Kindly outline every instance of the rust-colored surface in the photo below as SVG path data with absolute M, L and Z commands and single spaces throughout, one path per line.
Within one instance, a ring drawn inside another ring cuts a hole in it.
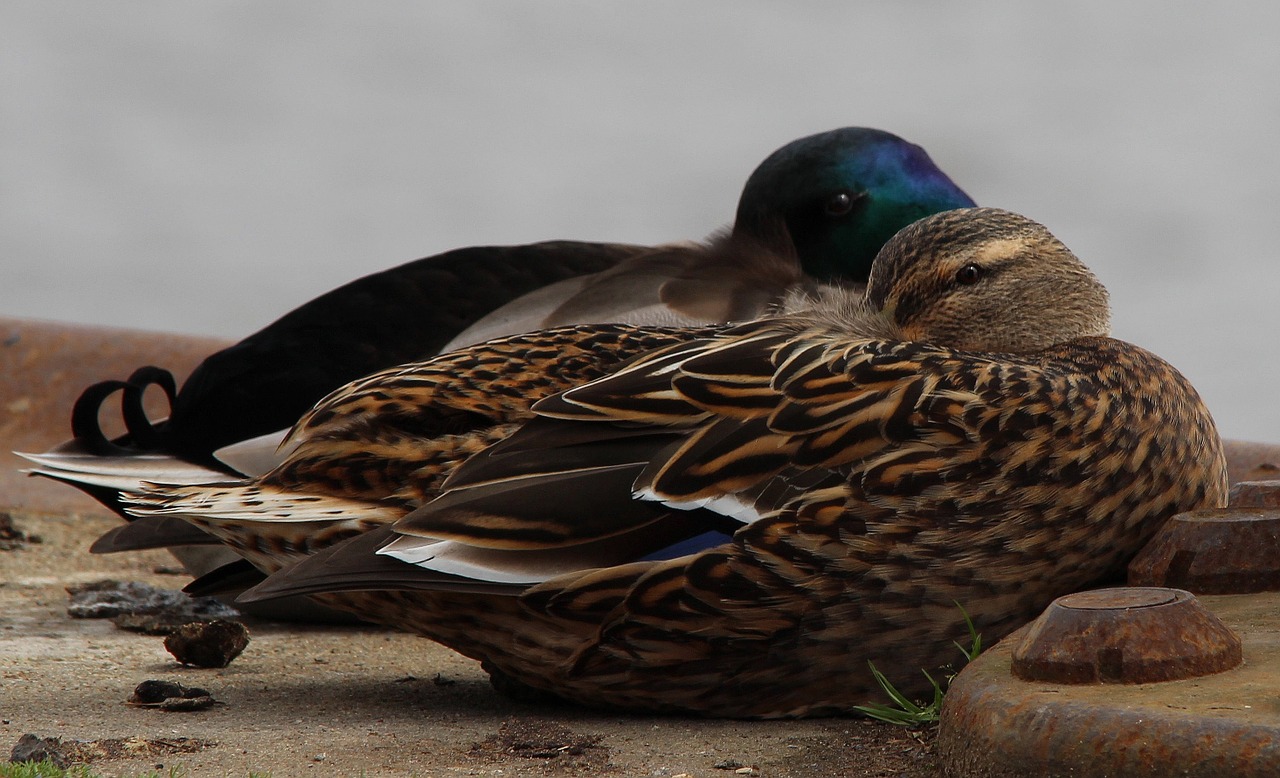
M 1062 683 L 1150 683 L 1195 677 L 1231 669 L 1241 662 L 1241 644 L 1238 637 L 1189 593 L 1178 589 L 1148 587 L 1107 589 L 1077 593 L 1058 598 L 1030 626 L 1012 653 L 1012 673 L 1022 680 Z
M 1224 446 L 1227 462 L 1229 479 L 1232 484 L 1244 481 L 1263 481 L 1280 479 L 1280 445 L 1232 440 L 1224 440 Z
M 1026 626 L 984 653 L 955 678 L 944 703 L 938 748 L 943 775 L 1012 778 L 1016 776 L 1130 776 L 1140 778 L 1172 776 L 1257 778 L 1280 775 L 1280 632 L 1280 593 L 1200 597 L 1200 602 L 1242 638 L 1244 662 L 1237 668 L 1213 675 L 1155 684 L 1060 684 L 1020 680 L 1011 673 L 1012 654 L 1030 630 Z
M 1224 509 L 1200 510 L 1177 515 L 1166 524 L 1129 565 L 1128 581 L 1131 586 L 1166 586 L 1184 589 L 1197 594 L 1235 594 L 1280 590 L 1280 509 L 1232 507 Z M 1272 500 L 1272 493 L 1263 489 L 1251 488 L 1244 491 L 1245 497 L 1262 501 Z
M 11 508 L 40 513 L 107 512 L 92 499 L 69 487 L 19 473 L 24 464 L 12 451 L 44 451 L 70 437 L 69 420 L 73 403 L 86 386 L 105 379 L 125 379 L 135 368 L 150 364 L 171 370 L 180 383 L 203 358 L 229 344 L 224 340 L 152 332 L 77 325 L 0 317 L 0 509 Z M 159 417 L 167 413 L 161 397 L 149 397 L 149 409 Z M 104 428 L 112 435 L 123 431 L 122 427 L 104 414 Z
M 1233 483 L 1229 493 L 1229 507 L 1240 508 L 1255 508 L 1280 509 L 1280 480 L 1267 480 L 1265 481 L 1245 481 Z

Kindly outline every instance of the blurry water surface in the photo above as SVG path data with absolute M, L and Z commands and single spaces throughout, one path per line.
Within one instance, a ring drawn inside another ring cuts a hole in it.
M 731 220 L 742 180 L 769 151 L 798 136 L 852 123 L 886 128 L 922 144 L 980 203 L 1018 210 L 1044 222 L 1097 271 L 1112 291 L 1117 335 L 1153 349 L 1183 369 L 1204 393 L 1228 436 L 1280 441 L 1280 405 L 1269 396 L 1280 369 L 1272 354 L 1280 280 L 1275 237 L 1280 198 L 1280 50 L 1274 34 L 1280 6 L 1154 2 L 1047 4 L 1004 2 L 662 2 L 639 4 L 588 2 L 73 2 L 13 0 L 0 7 L 0 314 L 240 337 L 298 304 L 351 278 L 454 246 L 567 238 L 649 242 L 700 237 Z

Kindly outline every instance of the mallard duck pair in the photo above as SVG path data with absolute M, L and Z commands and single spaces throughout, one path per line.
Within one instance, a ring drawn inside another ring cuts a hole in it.
M 179 392 L 168 372 L 146 367 L 126 380 L 103 382 L 86 392 L 72 421 L 78 444 L 67 450 L 96 457 L 165 453 L 231 473 L 237 469 L 213 454 L 218 448 L 287 428 L 328 391 L 376 370 L 499 336 L 581 322 L 681 325 L 744 320 L 760 315 L 795 286 L 824 282 L 865 282 L 876 251 L 896 230 L 927 214 L 975 204 L 935 165 L 923 149 L 887 132 L 851 126 L 802 138 L 775 151 L 752 173 L 743 189 L 732 230 L 706 243 L 654 246 L 560 241 L 517 246 L 461 248 L 362 278 L 320 297 L 201 363 Z M 123 392 L 124 417 L 131 434 L 109 442 L 98 428 L 98 406 L 115 391 Z M 172 413 L 166 421 L 153 425 L 141 410 L 141 394 L 150 385 L 160 385 L 171 397 Z
M 209 531 L 271 575 L 248 598 L 310 593 L 376 621 L 420 633 L 481 661 L 501 689 L 544 693 L 593 706 L 739 717 L 782 717 L 844 713 L 876 696 L 869 660 L 912 693 L 919 670 L 944 664 L 965 632 L 959 602 L 987 639 L 998 638 L 1033 616 L 1055 597 L 1115 575 L 1170 514 L 1225 503 L 1227 484 L 1220 440 L 1200 397 L 1176 369 L 1138 347 L 1110 338 L 1107 292 L 1085 266 L 1043 227 L 1019 215 L 994 209 L 963 209 L 928 217 L 898 232 L 877 255 L 865 292 L 829 287 L 790 295 L 781 311 L 741 325 L 681 329 L 616 324 L 575 326 L 488 342 L 363 378 L 326 397 L 294 427 L 285 463 L 257 479 L 200 485 L 151 486 L 125 498 L 143 522 L 184 521 Z
M 732 230 L 701 245 L 642 246 L 570 242 L 459 249 L 362 278 L 302 306 L 261 331 L 203 361 L 179 392 L 169 373 L 144 367 L 124 381 L 106 381 L 85 390 L 73 413 L 74 440 L 34 459 L 37 473 L 75 485 L 125 516 L 117 494 L 144 479 L 199 483 L 219 476 L 260 475 L 278 463 L 277 446 L 284 430 L 329 391 L 373 371 L 498 336 L 579 322 L 683 325 L 752 319 L 797 290 L 812 290 L 820 283 L 864 284 L 876 251 L 894 232 L 921 216 L 974 203 L 919 147 L 880 129 L 847 127 L 802 138 L 777 150 L 755 169 L 744 186 Z M 185 523 L 175 522 L 144 532 L 141 526 L 106 539 L 94 548 L 105 551 L 159 545 L 191 545 L 209 542 Z M 130 431 L 123 439 L 109 440 L 99 431 L 99 406 L 116 391 L 122 393 L 122 415 Z M 168 393 L 173 411 L 167 420 L 154 425 L 142 410 L 143 391 L 156 384 Z M 201 573 L 235 557 L 182 550 L 182 558 Z

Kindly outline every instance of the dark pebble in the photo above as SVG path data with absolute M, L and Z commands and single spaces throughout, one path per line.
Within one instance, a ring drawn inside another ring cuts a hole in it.
M 70 757 L 66 752 L 59 738 L 44 738 L 29 733 L 21 736 L 18 742 L 11 751 L 10 762 L 49 761 L 59 768 L 64 769 L 70 765 L 71 761 Z
M 200 697 L 209 697 L 210 693 L 204 689 L 196 687 L 186 687 L 175 682 L 158 680 L 147 680 L 138 685 L 127 702 L 138 705 L 158 705 L 169 699 L 192 699 Z
M 16 527 L 13 522 L 10 514 L 6 512 L 0 512 L 0 550 L 18 550 L 27 542 L 41 542 L 37 539 L 33 540 L 31 536 L 28 536 Z
M 169 698 L 158 704 L 156 707 L 161 710 L 168 711 L 195 711 L 204 710 L 213 706 L 216 702 L 211 696 L 205 695 L 191 698 Z
M 240 622 L 223 620 L 214 620 L 184 624 L 168 635 L 164 642 L 165 647 L 181 664 L 210 668 L 224 668 L 245 649 L 250 640 L 249 630 Z

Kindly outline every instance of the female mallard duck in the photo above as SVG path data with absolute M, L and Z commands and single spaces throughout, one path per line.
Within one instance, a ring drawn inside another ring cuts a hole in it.
M 538 380 L 507 360 L 522 349 L 518 339 L 486 344 L 362 380 L 330 396 L 298 424 L 290 462 L 256 483 L 151 489 L 132 498 L 140 515 L 181 517 L 209 529 L 270 571 L 302 555 L 249 595 L 318 594 L 369 619 L 414 630 L 477 659 L 507 688 L 535 689 L 589 705 L 738 717 L 778 717 L 843 713 L 875 696 L 868 660 L 897 680 L 946 662 L 965 630 L 958 602 L 988 638 L 1003 636 L 1059 596 L 1117 573 L 1169 515 L 1226 501 L 1225 463 L 1212 419 L 1194 389 L 1173 367 L 1140 348 L 1110 338 L 1107 292 L 1082 263 L 1041 225 L 1007 211 L 971 208 L 931 216 L 899 232 L 878 254 L 865 295 L 828 290 L 808 306 L 792 300 L 786 312 L 742 325 L 694 332 L 590 325 L 524 337 Z M 602 348 L 619 353 L 658 347 L 605 376 L 540 399 L 528 424 L 513 424 L 529 399 L 576 381 Z M 443 496 L 417 508 L 443 481 Z M 344 535 L 357 536 L 306 557 Z
M 212 455 L 223 446 L 288 427 L 328 391 L 376 370 L 495 337 L 583 321 L 670 325 L 754 319 L 802 279 L 865 281 L 877 249 L 898 229 L 929 213 L 973 205 L 973 201 L 935 166 L 923 149 L 887 132 L 852 126 L 806 137 L 778 149 L 755 170 L 744 187 L 731 234 L 711 240 L 712 247 L 751 242 L 797 258 L 799 267 L 754 266 L 735 260 L 732 251 L 709 251 L 693 244 L 652 247 L 564 241 L 505 247 L 473 247 L 446 252 L 356 280 L 307 303 L 262 330 L 204 360 L 178 392 L 168 372 L 146 367 L 126 381 L 106 381 L 86 391 L 73 420 L 79 450 L 98 456 L 163 452 L 229 472 L 237 470 Z M 122 391 L 129 437 L 108 442 L 98 428 L 98 406 L 114 391 Z M 165 422 L 152 426 L 141 409 L 142 392 L 155 383 L 169 394 L 173 412 Z

